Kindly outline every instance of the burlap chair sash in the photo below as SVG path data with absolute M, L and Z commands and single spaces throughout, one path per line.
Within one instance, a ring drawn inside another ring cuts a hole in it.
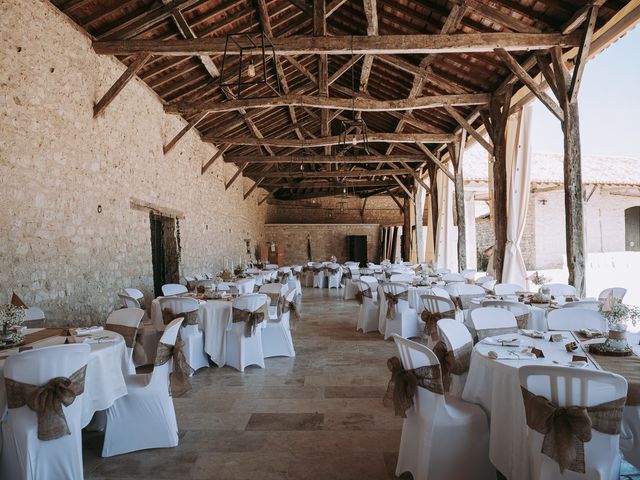
M 280 309 L 281 314 L 290 313 L 290 322 L 291 326 L 294 326 L 296 322 L 300 319 L 300 317 L 297 305 L 294 301 L 287 301 L 286 297 L 282 297 L 281 300 L 279 309 Z
M 19 408 L 25 405 L 37 415 L 38 430 L 37 431 L 38 439 L 42 441 L 54 440 L 71 434 L 62 406 L 68 407 L 75 401 L 76 397 L 84 392 L 86 364 L 68 377 L 58 377 L 51 379 L 42 386 L 38 386 L 19 382 L 9 378 L 5 378 L 7 405 L 9 409 Z
M 288 272 L 278 272 L 277 275 L 277 277 L 280 283 L 284 284 L 287 283 L 290 277 L 290 273 Z
M 241 309 L 236 307 L 232 307 L 232 322 L 235 323 L 245 322 L 245 327 L 244 336 L 248 338 L 252 336 L 255 331 L 257 326 L 265 320 L 269 318 L 269 313 L 267 304 L 266 303 L 257 310 L 252 312 L 252 311 Z
M 517 315 L 515 316 L 517 323 L 519 329 L 527 329 L 528 327 L 530 317 L 530 313 L 528 312 L 523 314 Z
M 189 378 L 194 371 L 187 363 L 184 353 L 184 342 L 181 337 L 180 333 L 177 334 L 175 345 L 170 345 L 159 342 L 154 366 L 160 366 L 165 364 L 171 359 L 173 359 L 173 368 L 170 377 L 170 394 L 175 397 L 181 397 L 192 389 Z
M 343 271 L 343 277 L 346 279 L 352 279 L 352 272 L 350 268 L 344 268 Z
M 298 280 L 300 280 L 301 276 L 301 271 L 294 270 L 291 272 L 293 276 L 294 277 Z
M 370 287 L 368 287 L 362 290 L 360 289 L 359 288 L 355 295 L 356 300 L 362 305 L 364 301 L 364 297 L 370 298 L 374 298 L 373 297 L 372 291 Z
M 502 327 L 498 328 L 492 328 L 477 330 L 477 336 L 479 342 L 485 338 L 506 334 L 513 333 L 518 333 L 518 327 Z
M 394 319 L 395 317 L 397 304 L 399 300 L 404 300 L 408 301 L 408 292 L 406 289 L 405 291 L 395 294 L 391 292 L 385 292 L 385 298 L 387 303 L 387 307 L 386 318 L 389 319 Z
M 444 389 L 448 392 L 451 384 L 451 375 L 461 375 L 465 373 L 469 370 L 473 345 L 471 341 L 455 350 L 448 350 L 443 341 L 438 341 L 433 349 L 434 354 L 438 357 L 440 363 L 442 374 L 442 381 Z
M 584 443 L 591 440 L 593 429 L 606 434 L 615 435 L 620 433 L 622 418 L 626 397 L 590 407 L 575 406 L 559 407 L 544 397 L 535 395 L 526 389 L 521 387 L 528 427 L 544 435 L 541 452 L 558 463 L 562 474 L 566 470 L 585 474 Z
M 437 394 L 444 394 L 444 389 L 442 383 L 440 366 L 436 364 L 427 366 L 419 367 L 415 369 L 404 369 L 399 358 L 394 356 L 388 359 L 387 366 L 391 373 L 391 377 L 385 394 L 383 398 L 383 404 L 388 407 L 393 405 L 396 416 L 400 416 L 406 419 L 406 412 L 414 403 L 414 398 L 417 391 L 417 387 L 425 388 L 430 391 Z
M 341 269 L 340 267 L 333 268 L 331 267 L 326 267 L 326 270 L 327 274 L 331 275 L 335 275 L 339 273 Z
M 309 268 L 311 267 L 304 265 L 306 266 L 302 266 L 302 272 L 305 273 L 313 269 Z
M 475 293 L 477 294 L 462 294 L 452 297 L 457 308 L 461 310 L 466 310 L 470 309 L 472 305 L 472 301 L 475 299 L 481 299 L 486 298 L 484 294 Z
M 425 326 L 424 330 L 426 334 L 430 336 L 433 341 L 438 340 L 437 323 L 440 319 L 446 318 L 455 319 L 456 312 L 454 309 L 441 312 L 431 312 L 425 309 L 421 315 L 421 319 L 425 322 Z
M 126 345 L 129 348 L 134 348 L 136 343 L 141 343 L 141 338 L 143 333 L 144 327 L 140 326 L 139 328 L 130 326 L 116 324 L 112 324 L 106 323 L 104 329 L 117 333 L 123 337 Z
M 275 307 L 273 306 L 277 307 L 277 315 L 279 316 L 281 313 L 281 301 L 283 297 L 280 293 L 264 293 L 269 297 L 270 301 L 270 306 Z M 267 318 L 268 320 L 269 316 L 267 313 Z
M 184 318 L 182 325 L 198 325 L 198 309 L 190 312 L 174 313 L 170 308 L 166 307 L 162 309 L 163 324 L 167 325 L 177 318 Z

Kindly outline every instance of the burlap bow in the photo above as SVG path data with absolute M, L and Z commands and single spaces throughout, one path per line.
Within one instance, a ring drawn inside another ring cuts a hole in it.
M 290 325 L 293 327 L 298 320 L 299 322 L 300 316 L 298 311 L 297 304 L 293 301 L 287 301 L 286 297 L 282 297 L 281 300 L 280 307 L 279 307 L 282 314 L 289 313 L 290 311 Z
M 352 272 L 350 268 L 346 268 L 344 269 L 343 270 L 343 277 L 346 279 L 352 279 Z
M 134 358 L 141 364 L 146 364 L 147 359 L 144 347 L 143 338 L 144 326 L 137 327 L 115 324 L 106 323 L 105 326 L 105 330 L 113 331 L 119 334 L 123 337 L 127 347 L 134 349 Z M 163 322 L 164 320 L 164 311 L 163 313 Z
M 395 294 L 392 292 L 385 292 L 385 298 L 387 303 L 387 307 L 386 318 L 389 319 L 394 319 L 395 317 L 398 300 L 408 300 L 408 291 L 405 291 Z
M 38 428 L 38 439 L 42 441 L 54 440 L 71 434 L 62 406 L 68 407 L 74 402 L 76 397 L 84 392 L 86 364 L 68 377 L 55 377 L 42 386 L 38 386 L 19 382 L 9 378 L 5 378 L 8 409 L 19 408 L 26 405 L 37 414 Z
M 430 365 L 407 370 L 403 368 L 402 364 L 399 358 L 394 356 L 388 359 L 387 366 L 391 373 L 391 377 L 385 394 L 383 398 L 383 404 L 388 407 L 394 405 L 395 415 L 406 418 L 406 411 L 413 406 L 417 387 L 422 387 L 436 394 L 444 394 L 444 391 L 441 379 L 440 365 Z
M 327 267 L 326 270 L 329 275 L 334 275 L 339 273 L 341 269 L 338 267 L 333 268 L 331 267 Z
M 424 332 L 431 337 L 432 340 L 438 340 L 437 323 L 440 319 L 446 318 L 455 319 L 455 310 L 449 310 L 442 312 L 431 312 L 425 309 L 421 314 L 421 318 L 425 323 Z
M 178 333 L 175 344 L 171 345 L 159 342 L 154 366 L 160 366 L 166 364 L 171 358 L 173 361 L 173 368 L 170 377 L 170 394 L 175 397 L 181 397 L 192 389 L 190 382 L 189 377 L 194 371 L 187 363 L 184 353 L 184 343 L 179 332 Z
M 528 427 L 544 435 L 541 452 L 558 463 L 561 473 L 567 470 L 585 474 L 584 443 L 591 440 L 593 429 L 606 434 L 615 435 L 620 433 L 622 418 L 626 397 L 590 407 L 575 406 L 559 407 L 544 397 L 536 395 L 521 387 Z
M 198 310 L 196 310 L 189 312 L 174 313 L 170 308 L 167 307 L 162 309 L 163 323 L 167 325 L 177 318 L 184 318 L 182 325 L 198 325 Z
M 374 298 L 373 297 L 372 291 L 370 287 L 368 287 L 362 290 L 358 289 L 358 290 L 355 295 L 356 300 L 362 305 L 364 301 L 364 297 L 370 298 Z
M 451 383 L 451 375 L 461 375 L 468 371 L 470 366 L 471 355 L 473 347 L 472 341 L 454 350 L 448 350 L 443 341 L 438 341 L 432 350 L 437 357 L 440 363 L 442 375 L 442 382 L 445 391 L 449 391 Z
M 515 316 L 518 328 L 521 329 L 527 329 L 529 323 L 530 313 L 526 313 L 518 315 Z
M 278 271 L 277 276 L 279 283 L 284 284 L 288 282 L 290 275 L 290 273 L 288 272 L 279 272 Z
M 268 306 L 265 302 L 258 310 L 252 312 L 252 311 L 241 309 L 236 307 L 232 307 L 232 322 L 234 323 L 245 322 L 245 329 L 244 336 L 248 338 L 252 336 L 255 331 L 258 324 L 269 318 Z

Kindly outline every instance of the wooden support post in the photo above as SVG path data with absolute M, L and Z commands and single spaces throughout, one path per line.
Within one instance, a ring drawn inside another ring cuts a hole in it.
M 455 144 L 448 144 L 449 154 L 454 168 L 455 182 L 454 180 L 455 192 L 455 208 L 457 220 L 458 244 L 457 243 L 458 263 L 458 268 L 461 271 L 467 268 L 466 250 L 466 232 L 464 192 L 463 161 L 463 157 L 466 140 L 465 130 L 463 128 L 461 137 L 459 142 Z
M 438 185 L 436 177 L 437 171 L 438 169 L 435 163 L 429 163 L 427 166 L 427 170 L 430 180 L 430 201 L 432 218 L 431 219 L 431 225 L 433 236 L 433 247 L 435 252 L 436 248 L 438 225 L 438 216 L 439 212 L 438 205 Z
M 412 232 L 411 213 L 412 210 L 411 205 L 411 196 L 409 196 L 404 198 L 404 218 L 402 239 L 401 246 L 402 257 L 403 261 L 410 261 L 411 257 L 411 230 Z
M 493 257 L 495 276 L 499 283 L 502 279 L 507 232 L 507 183 L 506 160 L 506 127 L 511 97 L 512 89 L 508 89 L 503 97 L 495 97 L 490 106 L 490 115 L 493 132 L 494 148 L 493 179 L 493 190 L 492 209 L 495 238 Z

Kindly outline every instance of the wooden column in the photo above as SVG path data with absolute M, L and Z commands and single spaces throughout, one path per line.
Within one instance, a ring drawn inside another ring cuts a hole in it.
M 434 162 L 429 162 L 427 166 L 427 170 L 430 180 L 430 193 L 431 217 L 431 224 L 433 240 L 433 244 L 434 254 L 436 251 L 438 224 L 438 216 L 439 212 L 438 207 L 438 187 L 436 177 L 438 169 Z
M 564 177 L 565 199 L 566 242 L 567 262 L 569 274 L 568 282 L 575 287 L 579 296 L 584 296 L 586 288 L 585 281 L 585 253 L 583 207 L 583 194 L 581 174 L 581 155 L 578 106 L 577 101 L 569 103 L 564 112 L 563 130 L 564 136 Z
M 448 144 L 448 150 L 454 168 L 455 182 L 454 180 L 455 192 L 454 196 L 455 200 L 455 209 L 457 221 L 458 243 L 457 242 L 458 264 L 459 270 L 461 271 L 467 268 L 466 249 L 466 219 L 464 193 L 463 160 L 466 138 L 466 132 L 463 128 L 459 142 L 452 144 Z
M 404 200 L 404 218 L 402 240 L 401 247 L 403 261 L 410 261 L 411 255 L 411 234 L 412 230 L 411 213 L 412 209 L 411 202 L 411 198 L 405 195 Z

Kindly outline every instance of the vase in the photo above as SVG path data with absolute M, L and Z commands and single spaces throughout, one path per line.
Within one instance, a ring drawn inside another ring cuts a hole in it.
M 605 343 L 606 347 L 612 350 L 616 350 L 621 351 L 628 349 L 628 344 L 626 336 L 627 327 L 626 324 L 616 322 L 609 325 L 608 337 Z

